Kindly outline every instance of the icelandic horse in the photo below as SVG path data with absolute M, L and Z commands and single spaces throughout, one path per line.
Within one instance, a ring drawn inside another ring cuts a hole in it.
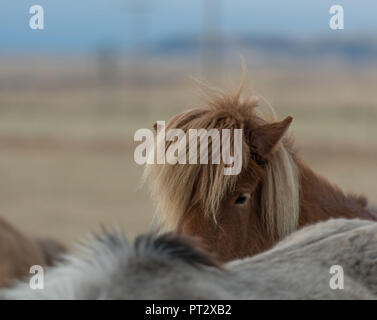
M 182 129 L 188 140 L 189 129 L 218 129 L 221 133 L 221 129 L 242 129 L 242 171 L 237 175 L 224 175 L 225 162 L 213 163 L 208 154 L 208 164 L 180 164 L 147 164 L 143 179 L 150 187 L 158 211 L 164 219 L 165 225 L 185 235 L 200 237 L 211 252 L 216 253 L 220 260 L 227 261 L 253 255 L 268 249 L 278 241 L 303 226 L 332 218 L 355 218 L 377 220 L 377 215 L 367 208 L 367 201 L 365 197 L 345 193 L 338 187 L 312 170 L 300 157 L 295 149 L 292 137 L 286 134 L 292 120 L 290 116 L 278 122 L 271 106 L 268 111 L 258 108 L 258 97 L 241 98 L 242 83 L 240 89 L 234 94 L 219 92 L 210 95 L 204 106 L 191 109 L 174 116 L 167 122 L 165 130 Z M 180 142 L 175 139 L 166 142 L 163 151 L 167 156 Z M 210 150 L 212 138 L 207 136 L 208 148 Z M 155 155 L 159 144 L 155 142 L 154 147 Z M 233 148 L 234 138 L 228 147 Z

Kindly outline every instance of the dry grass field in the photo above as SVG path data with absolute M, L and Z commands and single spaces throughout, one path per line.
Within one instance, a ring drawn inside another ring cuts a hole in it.
M 141 71 L 149 80 L 137 79 L 139 69 L 126 63 L 120 65 L 116 81 L 109 86 L 101 83 L 95 61 L 90 59 L 62 59 L 58 57 L 32 60 L 0 59 L 0 216 L 4 217 L 29 234 L 49 235 L 70 243 L 103 224 L 121 223 L 128 234 L 133 235 L 146 230 L 150 227 L 154 210 L 146 188 L 138 188 L 143 168 L 135 164 L 133 157 L 133 134 L 137 128 L 149 128 L 154 121 L 167 119 L 172 115 L 200 102 L 195 85 L 189 78 L 199 74 L 199 66 L 165 61 L 152 61 Z M 371 203 L 377 205 L 377 67 L 311 66 L 296 66 L 292 63 L 283 67 L 248 66 L 248 87 L 274 105 L 280 118 L 290 114 L 295 118 L 292 128 L 300 154 L 313 168 L 348 191 L 365 194 Z M 213 80 L 215 84 L 235 88 L 240 78 L 240 66 L 224 66 L 220 81 Z

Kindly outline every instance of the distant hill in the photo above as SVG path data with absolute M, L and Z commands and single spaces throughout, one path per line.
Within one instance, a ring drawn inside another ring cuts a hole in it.
M 274 56 L 287 56 L 299 58 L 320 58 L 326 56 L 335 56 L 354 61 L 364 61 L 377 60 L 377 38 L 372 37 L 356 38 L 316 38 L 308 40 L 304 39 L 295 39 L 271 36 L 267 37 L 250 36 L 217 40 L 215 39 L 211 40 L 210 46 L 225 53 L 231 51 L 242 49 L 243 50 L 248 50 L 265 55 Z M 180 38 L 169 38 L 155 44 L 152 48 L 153 54 L 175 54 L 186 55 L 199 54 L 203 47 L 204 40 L 194 37 L 182 37 Z

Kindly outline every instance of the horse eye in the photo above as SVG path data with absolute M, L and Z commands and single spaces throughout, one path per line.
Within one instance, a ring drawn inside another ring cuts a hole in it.
M 240 193 L 234 203 L 236 205 L 244 205 L 246 203 L 250 196 L 249 194 L 245 193 L 241 192 L 243 193 Z

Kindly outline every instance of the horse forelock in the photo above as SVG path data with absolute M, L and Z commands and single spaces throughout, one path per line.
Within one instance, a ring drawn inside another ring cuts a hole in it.
M 221 159 L 219 165 L 211 162 L 211 152 L 208 156 L 208 164 L 187 164 L 165 165 L 154 164 L 145 166 L 144 180 L 148 180 L 152 195 L 159 211 L 165 219 L 168 226 L 174 229 L 185 212 L 199 205 L 207 215 L 215 219 L 222 199 L 226 193 L 232 191 L 237 182 L 238 175 L 224 175 L 225 164 Z M 256 105 L 257 101 L 253 99 L 242 101 L 234 95 L 223 95 L 215 95 L 212 100 L 207 102 L 206 106 L 188 110 L 175 116 L 168 122 L 166 129 L 182 129 L 188 137 L 188 129 L 203 129 L 207 130 L 216 129 L 220 131 L 224 129 L 244 129 L 247 121 L 252 115 L 252 111 Z M 249 159 L 249 147 L 243 134 L 242 151 L 242 167 L 247 166 Z M 231 151 L 234 146 L 234 139 L 231 133 L 229 147 Z M 212 140 L 208 141 L 208 151 L 212 151 Z M 172 142 L 167 141 L 165 146 L 166 153 Z M 186 154 L 189 155 L 189 144 L 186 144 Z M 197 155 L 199 160 L 199 151 Z
M 262 185 L 261 206 L 263 220 L 268 232 L 270 236 L 276 240 L 281 239 L 292 232 L 297 229 L 300 209 L 299 190 L 299 172 L 295 162 L 292 156 L 283 143 L 280 144 L 271 157 L 265 168 L 265 172 Z

